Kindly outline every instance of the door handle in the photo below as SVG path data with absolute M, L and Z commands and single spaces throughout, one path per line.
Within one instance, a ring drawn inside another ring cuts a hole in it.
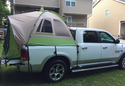
M 108 48 L 104 46 L 103 49 L 107 49 Z
M 87 49 L 87 47 L 82 47 L 82 49 Z

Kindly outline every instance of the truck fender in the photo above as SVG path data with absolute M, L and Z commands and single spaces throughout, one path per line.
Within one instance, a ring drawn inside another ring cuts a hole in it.
M 60 58 L 58 57 L 64 57 L 68 59 L 70 63 L 70 68 L 72 66 L 72 62 L 71 58 L 67 53 L 61 52 L 57 52 L 57 57 L 54 53 L 50 55 L 49 55 L 46 57 L 45 58 L 40 65 L 39 70 L 40 73 L 43 69 L 43 68 L 45 65 L 49 60 L 55 58 L 56 57 Z
M 122 57 L 125 53 L 125 51 L 123 51 L 117 60 L 117 64 L 119 62 Z

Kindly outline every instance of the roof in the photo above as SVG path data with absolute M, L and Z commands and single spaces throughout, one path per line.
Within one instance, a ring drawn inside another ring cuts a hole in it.
M 125 4 L 125 0 L 114 0 L 119 2 Z M 94 8 L 101 0 L 97 0 L 99 1 L 95 3 L 93 7 Z
M 98 4 L 101 0 L 98 0 L 93 6 L 93 8 Z

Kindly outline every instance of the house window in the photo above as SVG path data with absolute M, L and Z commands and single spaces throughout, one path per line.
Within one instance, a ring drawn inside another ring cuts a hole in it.
M 70 16 L 66 16 L 65 19 L 66 22 L 72 22 L 72 17 Z
M 76 5 L 76 0 L 66 0 L 66 6 L 75 7 Z
M 70 0 L 66 0 L 66 6 L 70 6 Z
M 105 12 L 105 16 L 108 17 L 109 17 L 109 10 L 106 10 Z

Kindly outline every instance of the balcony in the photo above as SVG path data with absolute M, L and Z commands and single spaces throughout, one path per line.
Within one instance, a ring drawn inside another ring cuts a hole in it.
M 31 6 L 39 6 L 43 5 L 45 7 L 58 8 L 59 8 L 59 0 L 13 0 L 15 1 L 14 4 L 18 6 L 19 5 L 21 5 L 26 6 L 24 5 L 28 6 L 26 5 Z
M 68 22 L 66 23 L 68 27 L 86 27 L 86 25 L 82 22 Z

